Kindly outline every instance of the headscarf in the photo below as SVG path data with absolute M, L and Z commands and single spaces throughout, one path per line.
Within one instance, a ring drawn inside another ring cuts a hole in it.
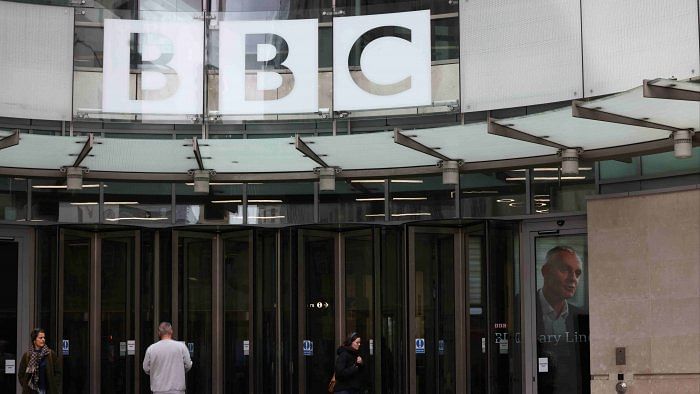
M 39 391 L 38 383 L 39 381 L 39 365 L 42 359 L 50 354 L 50 348 L 46 345 L 37 351 L 32 344 L 29 351 L 29 361 L 25 372 L 31 376 L 28 384 L 31 389 L 35 391 Z

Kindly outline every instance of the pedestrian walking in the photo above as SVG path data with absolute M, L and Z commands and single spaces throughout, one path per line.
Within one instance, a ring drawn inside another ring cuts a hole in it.
M 192 363 L 189 352 L 185 344 L 172 339 L 173 332 L 171 324 L 167 322 L 161 322 L 158 328 L 159 341 L 151 345 L 147 348 L 143 363 L 143 369 L 146 374 L 150 375 L 150 383 L 151 391 L 155 394 L 180 394 L 186 392 L 186 388 L 185 373 L 191 369 Z
M 335 364 L 335 381 L 334 392 L 340 394 L 360 394 L 363 389 L 364 385 L 363 379 L 364 375 L 364 362 L 359 352 L 362 341 L 358 333 L 353 332 L 337 350 L 337 356 Z
M 31 343 L 29 351 L 25 352 L 20 362 L 18 374 L 18 379 L 21 386 L 23 394 L 60 394 L 62 391 L 62 373 L 61 362 L 56 353 L 46 345 L 46 336 L 45 331 L 41 328 L 36 328 L 30 332 Z

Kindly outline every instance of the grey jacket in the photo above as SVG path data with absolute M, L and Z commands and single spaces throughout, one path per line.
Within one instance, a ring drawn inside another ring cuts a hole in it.
M 148 347 L 143 362 L 143 369 L 146 374 L 150 375 L 150 383 L 151 391 L 155 393 L 162 392 L 182 392 L 186 391 L 185 373 L 191 369 L 192 363 L 188 350 L 184 343 L 178 342 L 171 339 L 165 339 L 155 343 Z

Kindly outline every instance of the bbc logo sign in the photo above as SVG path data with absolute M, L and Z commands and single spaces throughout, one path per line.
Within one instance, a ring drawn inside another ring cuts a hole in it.
M 218 103 L 219 113 L 225 115 L 308 113 L 318 111 L 318 21 L 314 19 L 302 20 L 244 21 L 219 21 L 219 60 Z M 157 114 L 195 114 L 201 112 L 203 105 L 203 87 L 204 29 L 201 21 L 162 21 L 105 19 L 102 111 L 107 112 Z M 430 40 L 430 13 L 425 11 L 333 18 L 333 106 L 335 111 L 344 111 L 429 105 L 431 100 Z M 135 62 L 142 75 L 135 100 L 130 93 L 130 65 Z M 351 70 L 351 60 L 360 57 L 360 68 Z

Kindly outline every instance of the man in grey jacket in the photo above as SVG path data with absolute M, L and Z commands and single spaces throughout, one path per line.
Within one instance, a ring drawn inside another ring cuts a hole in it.
M 174 394 L 185 393 L 186 389 L 185 373 L 191 369 L 192 363 L 187 347 L 182 343 L 172 339 L 173 332 L 171 324 L 167 322 L 161 322 L 157 331 L 161 340 L 149 346 L 146 352 L 143 363 L 143 369 L 146 374 L 150 375 L 150 385 L 152 393 L 165 394 Z

